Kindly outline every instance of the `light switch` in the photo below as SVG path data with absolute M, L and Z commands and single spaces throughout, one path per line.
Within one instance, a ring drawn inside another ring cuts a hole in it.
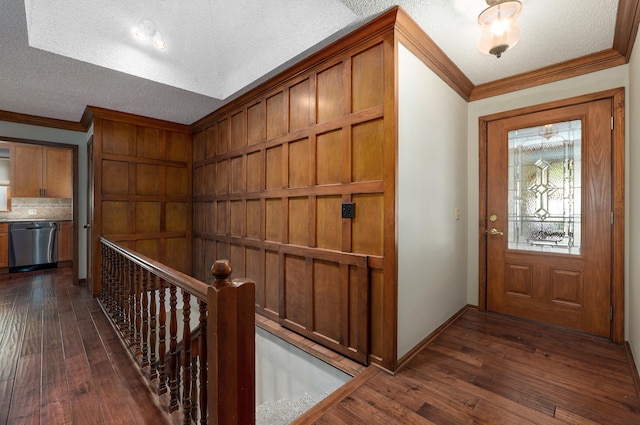
M 461 218 L 461 209 L 457 207 L 455 209 L 455 218 L 456 220 L 460 220 Z

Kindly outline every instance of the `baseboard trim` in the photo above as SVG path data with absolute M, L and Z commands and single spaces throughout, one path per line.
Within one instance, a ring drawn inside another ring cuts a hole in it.
M 625 345 L 625 350 L 627 354 L 627 358 L 629 366 L 632 372 L 632 376 L 634 383 L 636 391 L 636 396 L 640 399 L 640 376 L 634 360 L 633 353 L 629 344 L 627 340 L 624 345 Z
M 479 308 L 473 305 L 467 304 L 440 326 L 398 360 L 396 370 L 393 372 L 394 374 L 401 370 L 413 357 L 451 325 L 466 312 L 471 309 L 476 310 Z

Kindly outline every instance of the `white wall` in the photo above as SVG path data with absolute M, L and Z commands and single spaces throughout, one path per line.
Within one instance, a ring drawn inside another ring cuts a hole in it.
M 405 354 L 466 304 L 467 206 L 467 106 L 466 102 L 407 49 L 400 44 L 398 51 L 399 116 L 398 137 L 399 142 L 398 177 L 398 359 Z M 454 212 L 456 207 L 461 209 L 462 219 L 456 221 Z
M 4 137 L 69 144 L 78 146 L 78 163 L 79 217 L 74 217 L 79 226 L 79 242 L 78 246 L 79 254 L 79 258 L 78 271 L 80 280 L 86 278 L 86 255 L 87 251 L 86 236 L 86 232 L 83 226 L 87 221 L 87 144 L 88 134 L 83 132 L 79 132 L 35 126 L 9 122 L 0 121 L 0 140 Z
M 638 165 L 640 161 L 640 53 L 640 35 L 636 40 L 629 67 L 630 82 L 627 97 L 629 114 L 626 119 L 630 126 L 629 143 L 629 153 L 626 158 L 626 162 L 629 175 L 627 182 L 628 196 L 626 201 L 629 213 L 626 221 L 628 236 L 628 254 L 627 258 L 629 265 L 628 282 L 629 286 L 628 297 L 628 338 L 636 363 L 640 362 L 640 262 L 636 260 L 640 254 L 640 169 Z
M 469 229 L 468 260 L 468 292 L 467 299 L 470 304 L 478 305 L 478 243 L 479 197 L 478 180 L 479 168 L 478 157 L 479 153 L 478 144 L 479 138 L 478 119 L 482 116 L 528 106 L 549 102 L 620 87 L 629 87 L 629 64 L 561 81 L 469 103 L 468 116 L 468 175 L 469 195 L 468 202 L 469 212 L 467 216 Z M 629 281 L 628 277 L 629 258 L 634 258 L 629 249 L 629 224 L 632 217 L 640 214 L 640 208 L 630 209 L 629 196 L 630 189 L 629 170 L 628 160 L 626 169 L 625 184 L 627 202 L 625 216 L 626 222 L 625 273 L 625 322 L 627 329 L 629 322 Z M 626 120 L 626 127 L 625 156 L 629 159 L 629 124 L 632 118 L 629 114 L 629 102 L 627 89 Z M 640 187 L 635 187 L 636 193 Z

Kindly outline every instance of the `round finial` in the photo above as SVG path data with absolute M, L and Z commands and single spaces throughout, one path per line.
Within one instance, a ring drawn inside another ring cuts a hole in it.
M 211 272 L 214 277 L 218 281 L 222 280 L 223 281 L 228 279 L 232 272 L 232 269 L 230 261 L 226 259 L 216 260 L 211 268 Z

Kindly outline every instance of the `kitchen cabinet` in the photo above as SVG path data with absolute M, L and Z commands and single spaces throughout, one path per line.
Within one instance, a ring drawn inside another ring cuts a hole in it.
M 62 198 L 72 198 L 72 175 L 73 171 L 72 160 L 72 150 L 65 148 L 59 148 L 26 144 L 13 143 L 11 157 L 11 179 L 12 197 L 39 197 Z
M 9 240 L 8 223 L 0 223 L 0 267 L 9 267 Z
M 69 221 L 58 222 L 58 262 L 69 261 L 73 261 L 73 222 Z

